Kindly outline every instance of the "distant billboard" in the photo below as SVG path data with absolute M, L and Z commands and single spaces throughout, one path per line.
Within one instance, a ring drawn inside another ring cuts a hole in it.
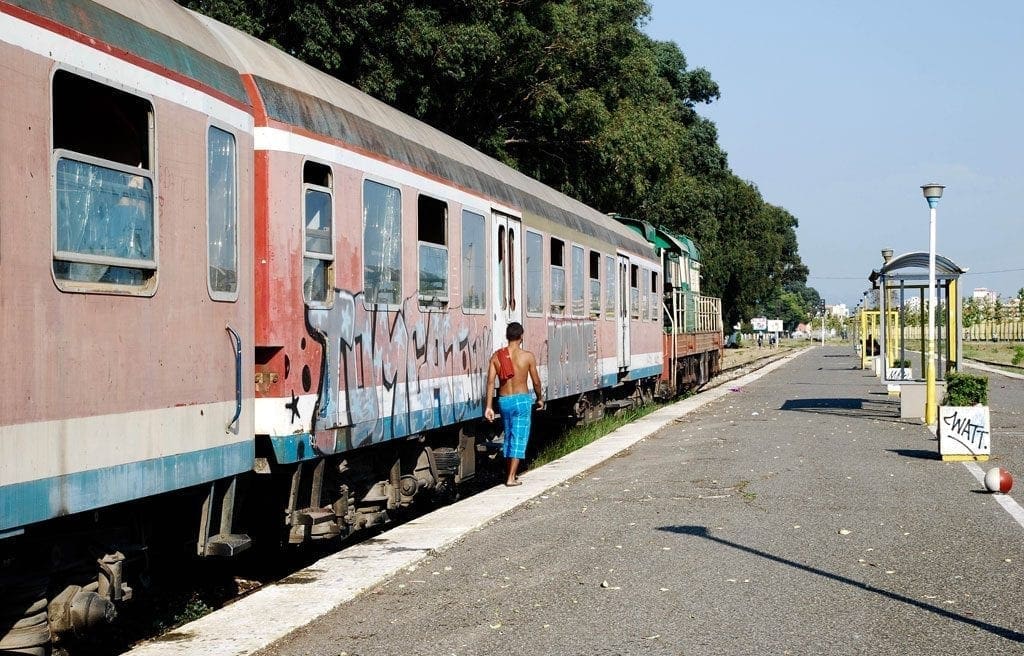
M 767 330 L 770 332 L 776 332 L 781 333 L 783 330 L 783 321 L 778 319 L 768 319 L 767 322 Z
M 752 329 L 755 331 L 766 331 L 768 328 L 768 322 L 767 318 L 763 317 L 759 317 L 751 319 Z

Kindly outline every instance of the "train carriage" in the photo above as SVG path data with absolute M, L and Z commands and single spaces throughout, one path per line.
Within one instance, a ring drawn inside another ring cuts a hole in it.
M 234 476 L 251 471 L 253 458 L 253 364 L 250 356 L 254 337 L 251 209 L 253 122 L 245 90 L 220 49 L 192 16 L 164 3 L 119 3 L 126 13 L 150 11 L 160 31 L 93 2 L 26 2 L 0 2 L 0 269 L 0 343 L 12 383 L 0 401 L 0 591 L 0 650 L 45 631 L 27 618 L 10 632 L 11 603 L 50 591 L 62 595 L 50 614 L 89 602 L 103 618 L 111 601 L 131 594 L 119 576 L 124 555 L 114 546 L 120 504 L 189 487 L 196 491 L 196 525 L 208 485 L 219 481 L 215 502 L 229 493 Z M 43 571 L 62 572 L 86 563 L 84 574 L 49 580 L 18 566 L 13 584 L 5 568 L 17 552 L 43 563 Z
M 256 377 L 256 433 L 264 470 L 287 476 L 289 541 L 332 536 L 385 518 L 386 510 L 409 504 L 417 493 L 472 477 L 475 463 L 474 427 L 482 413 L 486 372 L 491 351 L 503 343 L 505 326 L 513 320 L 525 324 L 528 346 L 537 352 L 547 400 L 572 407 L 601 406 L 603 389 L 656 380 L 661 370 L 660 303 L 655 302 L 659 264 L 650 245 L 604 215 L 549 188 L 249 36 L 211 20 L 202 19 L 234 55 L 256 108 Z M 616 293 L 619 278 L 632 280 L 629 295 Z M 427 435 L 432 439 L 408 444 L 403 440 Z M 340 454 L 345 458 L 325 465 L 325 458 Z M 392 443 L 387 452 L 367 447 Z

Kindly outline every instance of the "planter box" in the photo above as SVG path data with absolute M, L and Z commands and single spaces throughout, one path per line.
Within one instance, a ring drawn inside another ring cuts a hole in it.
M 909 381 L 914 379 L 912 367 L 894 367 L 892 368 L 888 368 L 886 374 L 886 379 L 889 381 Z
M 939 452 L 942 459 L 957 461 L 969 460 L 984 461 L 990 458 L 990 415 L 988 406 L 977 405 L 975 406 L 939 406 L 937 430 L 939 441 Z
M 910 418 L 923 419 L 925 414 L 926 386 L 925 381 L 905 381 L 900 384 L 900 418 Z M 935 398 L 940 401 L 945 395 L 945 381 L 935 381 Z
M 900 368 L 887 368 L 886 373 L 887 389 L 890 395 L 899 394 L 901 389 L 900 383 L 903 381 L 909 381 L 913 380 L 913 371 L 911 367 L 904 367 Z

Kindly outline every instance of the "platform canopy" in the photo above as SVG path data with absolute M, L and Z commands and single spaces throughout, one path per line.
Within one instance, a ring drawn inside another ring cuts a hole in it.
M 868 278 L 873 288 L 879 290 L 877 311 L 866 311 L 872 327 L 862 317 L 863 335 L 862 367 L 866 363 L 867 349 L 873 348 L 873 337 L 866 334 L 872 332 L 878 335 L 885 364 L 882 368 L 883 379 L 890 380 L 888 372 L 896 362 L 908 363 L 907 355 L 912 352 L 920 355 L 920 369 L 915 370 L 920 374 L 925 370 L 925 337 L 929 260 L 929 252 L 908 252 L 890 259 L 879 269 L 873 270 Z M 958 280 L 967 270 L 943 255 L 935 254 L 935 280 L 937 305 L 947 309 L 936 317 L 937 352 L 939 359 L 938 376 L 944 380 L 944 371 L 957 369 L 961 351 L 962 315 L 958 290 Z M 908 308 L 908 294 L 917 297 L 914 309 Z M 908 320 L 911 313 L 919 317 L 911 327 Z
M 923 280 L 927 284 L 929 263 L 929 252 L 910 252 L 895 257 L 878 270 L 873 270 L 869 276 L 869 280 L 876 289 L 879 284 L 879 280 L 883 278 L 890 281 L 901 280 Z M 940 254 L 936 254 L 935 263 L 936 279 L 954 280 L 969 270 L 961 267 L 948 258 Z M 921 272 L 913 273 L 917 270 L 922 270 Z

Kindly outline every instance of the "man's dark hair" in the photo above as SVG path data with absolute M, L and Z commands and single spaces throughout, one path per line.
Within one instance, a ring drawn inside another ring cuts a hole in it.
M 512 341 L 521 339 L 524 332 L 523 326 L 518 322 L 512 322 L 508 324 L 506 331 L 506 338 L 508 341 Z

